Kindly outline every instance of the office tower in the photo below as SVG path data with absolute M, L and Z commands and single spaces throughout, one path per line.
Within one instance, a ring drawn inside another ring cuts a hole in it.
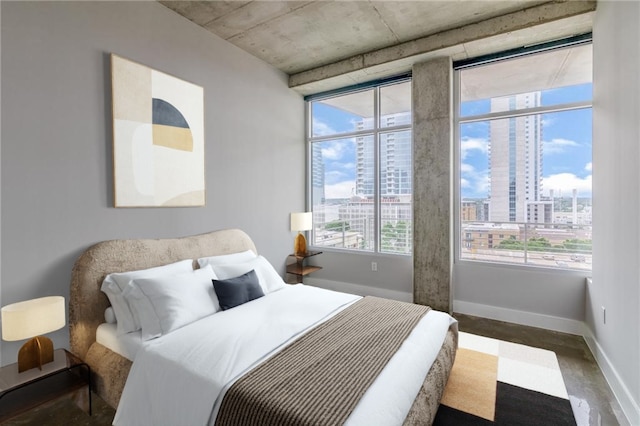
M 381 197 L 412 194 L 411 180 L 412 172 L 411 153 L 412 149 L 411 142 L 411 131 L 407 130 L 380 134 L 380 193 Z M 370 135 L 356 138 L 357 149 L 356 154 L 356 195 L 363 197 L 370 197 L 374 195 L 375 171 L 374 167 L 375 143 Z M 407 124 L 411 122 L 411 113 L 404 112 L 386 115 L 381 117 L 380 127 L 385 128 Z M 371 128 L 371 119 L 367 118 L 357 124 L 357 129 Z
M 551 222 L 551 208 L 547 206 L 548 202 L 541 199 L 542 191 L 542 115 L 528 115 L 490 121 L 490 194 L 489 217 L 490 221 L 499 222 Z M 518 110 L 540 106 L 540 92 L 527 93 L 491 99 L 491 112 Z
M 325 176 L 324 161 L 322 153 L 322 144 L 318 143 L 311 144 L 313 165 L 311 169 L 312 171 L 312 199 L 314 204 L 324 204 L 325 200 Z

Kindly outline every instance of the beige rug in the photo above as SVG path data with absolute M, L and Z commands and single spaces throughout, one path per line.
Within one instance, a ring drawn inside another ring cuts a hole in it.
M 576 425 L 556 355 L 550 351 L 461 332 L 456 359 L 434 425 L 482 425 L 486 424 L 523 425 Z

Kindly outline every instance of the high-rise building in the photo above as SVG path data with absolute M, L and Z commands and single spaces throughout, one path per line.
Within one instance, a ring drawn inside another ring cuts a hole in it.
M 322 146 L 319 142 L 311 145 L 312 149 L 312 160 L 313 164 L 311 169 L 312 171 L 312 199 L 315 204 L 324 204 L 325 200 L 325 176 L 324 161 L 322 153 Z
M 546 207 L 546 203 L 542 203 L 542 119 L 541 115 L 528 115 L 490 121 L 490 191 L 489 220 L 495 222 L 551 222 L 552 214 Z M 491 99 L 491 112 L 517 110 L 541 106 L 541 92 L 532 92 Z
M 380 196 L 393 196 L 412 194 L 411 179 L 412 173 L 411 150 L 411 131 L 401 131 L 380 134 Z M 356 138 L 357 149 L 356 154 L 356 195 L 362 197 L 370 197 L 374 195 L 375 171 L 374 167 L 375 143 L 370 135 Z M 381 117 L 380 127 L 392 127 L 411 123 L 411 114 L 407 112 L 386 115 Z M 357 123 L 357 129 L 360 130 L 372 127 L 372 118 L 367 118 Z

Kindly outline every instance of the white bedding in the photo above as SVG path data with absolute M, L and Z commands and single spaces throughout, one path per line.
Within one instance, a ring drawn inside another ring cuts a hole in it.
M 144 342 L 141 337 L 141 331 L 139 330 L 135 332 L 127 333 L 119 336 L 117 332 L 117 324 L 113 323 L 104 323 L 100 325 L 99 324 L 96 335 L 96 341 L 106 347 L 124 357 L 132 361 L 134 360 L 139 349 L 143 346 Z
M 284 347 L 302 333 L 334 315 L 360 297 L 352 295 L 306 286 L 299 284 L 285 288 L 235 308 L 209 316 L 157 339 L 146 342 L 138 349 L 114 419 L 114 425 L 150 424 L 157 425 L 187 424 L 192 425 L 213 424 L 226 389 L 247 371 Z M 408 413 L 424 379 L 444 340 L 448 327 L 456 321 L 444 312 L 430 311 L 420 322 L 369 389 L 347 421 L 348 425 L 400 425 Z

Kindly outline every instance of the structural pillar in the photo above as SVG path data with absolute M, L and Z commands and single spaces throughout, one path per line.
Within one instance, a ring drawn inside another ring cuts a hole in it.
M 413 295 L 415 303 L 427 305 L 435 309 L 452 313 L 452 228 L 453 218 L 452 185 L 453 168 L 452 157 L 452 118 L 452 63 L 450 57 L 440 57 L 413 66 L 412 79 L 413 143 Z

